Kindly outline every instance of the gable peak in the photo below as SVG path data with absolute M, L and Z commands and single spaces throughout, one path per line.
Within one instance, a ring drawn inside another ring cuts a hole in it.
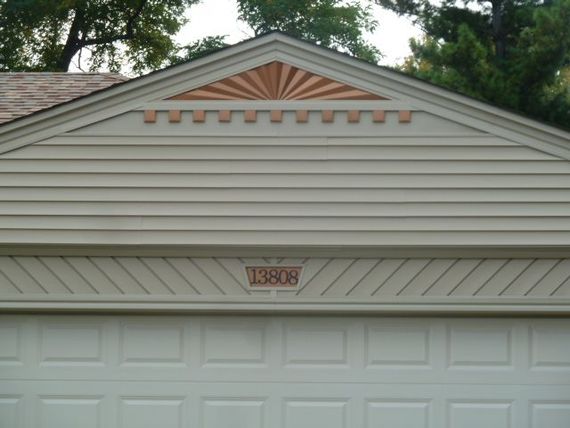
M 386 100 L 387 98 L 359 89 L 344 83 L 333 80 L 279 61 L 274 61 L 269 63 L 237 74 L 192 90 L 170 97 L 169 100 Z

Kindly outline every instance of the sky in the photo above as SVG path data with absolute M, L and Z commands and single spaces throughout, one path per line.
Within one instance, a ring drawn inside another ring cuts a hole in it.
M 218 35 L 228 35 L 227 41 L 232 44 L 254 36 L 253 31 L 245 24 L 238 21 L 237 2 L 233 0 L 203 0 L 202 3 L 193 6 L 188 10 L 187 17 L 191 20 L 182 30 L 176 39 L 179 44 L 186 44 L 207 36 Z M 384 56 L 380 62 L 384 65 L 394 65 L 402 62 L 410 53 L 408 39 L 421 36 L 421 31 L 413 26 L 408 19 L 399 17 L 392 12 L 383 9 L 375 5 L 373 11 L 375 19 L 380 23 L 375 32 L 367 35 L 367 41 L 378 47 Z M 366 4 L 370 4 L 367 0 Z

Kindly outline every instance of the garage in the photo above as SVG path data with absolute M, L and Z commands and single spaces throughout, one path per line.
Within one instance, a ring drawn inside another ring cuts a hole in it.
M 31 426 L 73 428 L 80 419 L 84 427 L 106 426 L 179 428 L 184 426 L 231 427 L 263 427 L 278 420 L 282 427 L 427 427 L 455 426 L 460 427 L 567 427 L 570 405 L 560 398 L 570 395 L 570 321 L 566 319 L 501 318 L 317 317 L 295 316 L 15 316 L 2 318 L 2 351 L 2 426 L 16 426 L 17 413 L 25 410 L 18 402 L 28 397 L 37 397 L 37 412 L 20 415 Z
M 101 89 L 0 124 L 0 428 L 208 428 L 304 427 L 357 428 L 568 428 L 570 424 L 570 136 L 568 132 L 278 33 L 272 33 L 177 66 L 132 80 L 95 76 Z M 26 91 L 26 109 L 43 94 Z

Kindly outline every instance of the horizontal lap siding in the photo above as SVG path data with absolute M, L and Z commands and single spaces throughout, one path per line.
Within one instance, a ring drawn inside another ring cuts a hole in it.
M 397 245 L 435 245 L 564 244 L 570 234 L 570 162 L 493 136 L 452 128 L 442 130 L 439 137 L 416 137 L 413 129 L 402 136 L 327 137 L 323 136 L 276 137 L 178 136 L 100 136 L 101 124 L 70 135 L 56 137 L 3 155 L 0 160 L 0 242 L 29 242 L 157 244 L 332 245 Z
M 490 217 L 500 218 L 505 217 L 563 217 L 568 214 L 569 204 L 562 202 L 541 202 L 529 203 L 511 202 L 461 203 L 440 202 L 427 204 L 420 202 L 385 202 L 381 203 L 365 202 L 286 202 L 270 201 L 266 202 L 254 201 L 239 202 L 199 201 L 180 202 L 170 201 L 155 201 L 151 203 L 139 201 L 126 202 L 117 200 L 107 201 L 91 201 L 79 203 L 75 202 L 43 199 L 39 201 L 23 201 L 3 202 L 0 206 L 0 216 L 33 216 L 39 213 L 48 216 L 108 216 L 112 208 L 113 217 L 137 217 L 144 216 L 157 217 L 220 217 L 224 218 L 243 217 L 259 217 L 286 218 L 290 216 L 306 218 L 316 217 L 323 218 L 379 218 L 402 217 L 412 218 L 421 217 Z
M 431 189 L 438 188 L 445 189 L 482 188 L 486 189 L 503 188 L 527 188 L 546 189 L 553 188 L 566 189 L 570 188 L 570 174 L 538 174 L 534 176 L 530 174 L 457 174 L 452 176 L 441 174 L 355 174 L 348 177 L 341 174 L 257 174 L 253 173 L 241 174 L 213 174 L 209 173 L 199 174 L 174 174 L 162 173 L 148 174 L 144 173 L 130 174 L 121 173 L 105 174 L 63 173 L 42 173 L 31 172 L 27 173 L 0 174 L 1 187 L 103 187 L 194 188 L 276 188 L 280 189 L 295 188 L 330 188 L 351 189 L 355 188 L 382 189 L 412 188 Z
M 427 246 L 498 246 L 514 246 L 526 249 L 529 245 L 544 246 L 567 246 L 570 241 L 570 232 L 564 231 L 409 231 L 292 231 L 288 230 L 272 231 L 185 230 L 132 230 L 36 229 L 0 229 L 0 236 L 3 242 L 25 244 L 54 244 L 107 245 L 161 245 L 194 246 L 210 245 L 226 247 L 234 245 L 236 254 L 240 246 L 272 247 L 281 246 L 331 247 L 338 250 L 345 246 L 358 247 L 397 246 L 416 247 L 420 245 Z
M 86 146 L 31 146 L 26 150 L 5 154 L 4 159 L 17 159 L 44 160 L 48 159 L 101 160 L 227 160 L 233 161 L 240 160 L 294 161 L 299 160 L 331 161 L 350 160 L 387 160 L 391 161 L 406 160 L 418 161 L 433 160 L 472 160 L 552 160 L 550 155 L 535 153 L 525 147 L 495 147 L 491 150 L 484 150 L 476 146 L 424 146 L 419 140 L 417 146 L 358 146 L 357 140 L 353 145 L 347 146 L 286 146 L 264 146 L 254 145 L 248 146 L 216 145 L 172 146 L 158 145 L 153 147 L 145 146 L 105 146 L 104 151 L 98 145 Z
M 399 203 L 420 203 L 423 208 L 433 203 L 437 206 L 442 203 L 456 203 L 468 209 L 476 204 L 489 204 L 494 207 L 498 203 L 521 203 L 526 207 L 560 202 L 564 204 L 570 201 L 570 188 L 533 189 L 525 188 L 493 188 L 491 193 L 488 189 L 458 188 L 417 189 L 397 188 L 386 189 L 356 188 L 284 188 L 166 188 L 146 187 L 128 188 L 123 186 L 107 187 L 14 187 L 5 186 L 0 188 L 0 196 L 3 206 L 9 206 L 9 202 L 25 202 L 31 204 L 37 202 L 49 202 L 48 206 L 55 206 L 50 202 L 65 202 L 78 206 L 77 202 L 93 202 L 102 204 L 120 202 L 141 202 L 148 206 L 159 207 L 159 203 L 172 204 L 190 202 L 202 203 L 206 202 L 225 203 L 234 203 L 239 202 L 264 204 L 269 203 L 301 203 L 304 207 L 311 203 L 331 203 L 339 207 L 356 203 L 389 205 Z
M 110 214 L 98 216 L 46 215 L 0 215 L 0 229 L 57 230 L 87 230 L 162 231 L 184 231 L 188 230 L 203 231 L 298 231 L 400 231 L 404 232 L 423 231 L 526 231 L 570 231 L 570 216 L 550 217 L 546 222 L 544 217 L 507 218 L 503 217 L 479 217 L 445 218 L 425 217 L 411 218 L 407 216 L 378 218 L 374 217 L 354 216 L 350 217 L 293 215 L 289 216 L 263 216 L 259 215 L 241 216 L 215 216 L 211 215 L 193 216 L 121 216 Z

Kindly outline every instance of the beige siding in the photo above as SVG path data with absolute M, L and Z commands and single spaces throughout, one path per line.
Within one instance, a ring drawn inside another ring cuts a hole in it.
M 322 100 L 317 107 L 310 107 L 310 103 L 306 108 L 317 108 L 318 111 L 309 111 L 308 123 L 296 124 L 295 111 L 284 111 L 282 123 L 275 124 L 270 121 L 269 111 L 258 111 L 256 123 L 245 123 L 243 111 L 232 111 L 231 123 L 218 123 L 218 111 L 207 111 L 205 123 L 193 123 L 191 111 L 183 111 L 180 123 L 173 124 L 168 122 L 168 111 L 158 111 L 156 123 L 144 123 L 141 111 L 127 113 L 70 132 L 78 136 L 153 136 L 157 137 L 194 135 L 235 137 L 236 136 L 311 137 L 341 136 L 346 137 L 369 137 L 378 135 L 393 136 L 416 135 L 437 137 L 446 134 L 484 135 L 485 133 L 467 126 L 421 111 L 414 111 L 411 123 L 399 123 L 397 111 L 386 111 L 385 123 L 372 123 L 372 111 L 361 111 L 360 123 L 347 123 L 347 111 L 335 111 L 334 123 L 323 123 L 320 110 L 331 108 L 332 104 Z M 221 103 L 223 109 L 227 109 L 227 103 Z M 217 109 L 210 104 L 210 108 Z
M 388 258 L 384 259 L 362 258 L 330 258 L 282 259 L 155 257 L 4 257 L 0 258 L 0 297 L 41 295 L 46 296 L 74 296 L 87 299 L 91 296 L 119 295 L 130 296 L 199 296 L 203 297 L 222 296 L 269 295 L 270 291 L 248 290 L 244 269 L 246 265 L 303 265 L 304 270 L 300 287 L 298 291 L 277 291 L 276 298 L 349 298 L 353 301 L 380 302 L 386 299 L 432 298 L 444 302 L 447 298 L 478 297 L 508 299 L 519 298 L 570 298 L 570 259 L 468 259 Z
M 260 117 L 257 124 L 245 124 L 238 118 L 224 128 L 213 120 L 197 127 L 189 121 L 182 124 L 142 124 L 142 112 L 136 112 L 4 154 L 0 158 L 0 242 L 83 244 L 292 245 L 560 245 L 570 243 L 570 163 L 555 156 L 436 117 L 415 111 L 411 124 L 400 124 L 391 119 L 382 125 L 336 123 L 305 128 L 301 125 L 271 124 Z M 152 136 L 151 128 L 164 135 Z M 353 136 L 342 136 L 349 129 Z

